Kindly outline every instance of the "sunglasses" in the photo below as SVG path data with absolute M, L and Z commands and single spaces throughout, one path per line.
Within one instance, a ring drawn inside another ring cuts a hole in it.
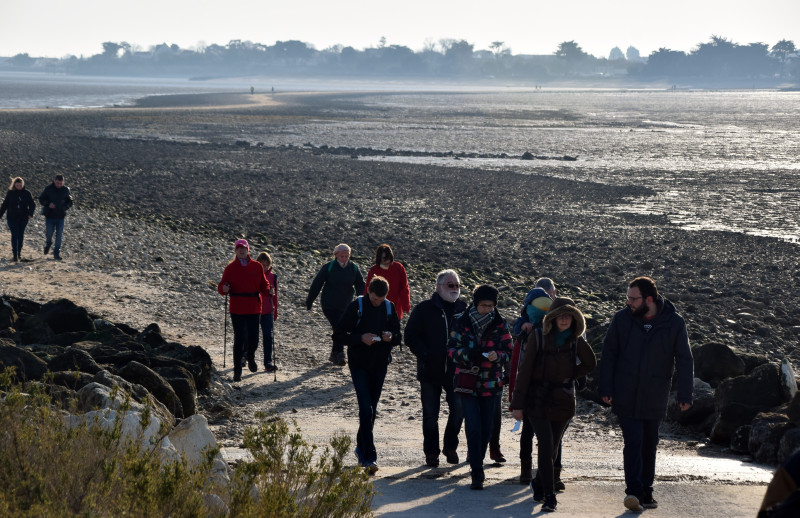
M 452 289 L 456 289 L 460 288 L 460 284 L 456 283 L 447 283 L 445 284 L 448 288 Z

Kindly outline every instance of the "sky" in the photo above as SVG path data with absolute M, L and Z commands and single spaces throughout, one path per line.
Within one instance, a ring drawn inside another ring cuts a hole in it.
M 382 36 L 387 45 L 403 45 L 417 51 L 442 39 L 467 40 L 477 50 L 488 49 L 492 42 L 501 42 L 515 54 L 553 54 L 561 42 L 573 40 L 595 57 L 606 57 L 615 45 L 623 51 L 634 45 L 643 57 L 662 47 L 687 52 L 716 35 L 740 44 L 759 42 L 772 46 L 781 39 L 792 40 L 800 48 L 800 0 L 545 0 L 392 0 L 144 0 L 128 1 L 96 0 L 0 0 L 0 57 L 26 53 L 33 57 L 87 56 L 100 53 L 104 41 L 127 42 L 144 50 L 159 43 L 176 44 L 183 48 L 196 48 L 211 44 L 224 45 L 236 39 L 271 45 L 277 41 L 301 40 L 320 50 L 339 44 L 361 49 L 379 46 Z

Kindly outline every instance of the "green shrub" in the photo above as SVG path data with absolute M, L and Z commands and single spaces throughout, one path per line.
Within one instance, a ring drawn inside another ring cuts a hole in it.
M 201 465 L 191 466 L 185 461 L 165 462 L 154 445 L 142 443 L 141 438 L 127 438 L 123 435 L 121 417 L 129 404 L 124 401 L 110 428 L 99 426 L 97 421 L 83 419 L 78 426 L 68 424 L 67 413 L 53 405 L 42 384 L 16 385 L 12 384 L 13 369 L 5 369 L 0 377 L 0 516 L 193 517 L 223 516 L 226 509 L 207 504 L 209 492 L 217 494 L 228 507 L 231 517 L 267 516 L 304 517 L 370 516 L 374 488 L 363 470 L 345 466 L 343 460 L 350 448 L 350 438 L 336 435 L 321 452 L 305 442 L 297 429 L 292 433 L 284 420 L 259 417 L 259 423 L 245 431 L 245 445 L 254 460 L 241 463 L 234 472 L 228 488 L 214 487 L 210 477 L 212 463 L 218 451 L 209 451 Z M 140 423 L 145 428 L 151 415 L 145 410 Z

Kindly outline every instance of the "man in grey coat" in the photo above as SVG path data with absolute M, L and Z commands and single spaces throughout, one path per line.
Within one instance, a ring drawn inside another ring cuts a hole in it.
M 693 361 L 684 320 L 677 312 L 673 304 L 658 294 L 655 281 L 647 277 L 636 277 L 628 286 L 626 307 L 615 314 L 605 337 L 600 368 L 600 395 L 605 403 L 610 404 L 619 421 L 624 441 L 623 453 L 626 487 L 625 508 L 637 512 L 658 506 L 653 496 L 653 486 L 659 426 L 666 413 L 673 374 L 677 370 L 677 399 L 683 412 L 691 406 L 693 385 Z

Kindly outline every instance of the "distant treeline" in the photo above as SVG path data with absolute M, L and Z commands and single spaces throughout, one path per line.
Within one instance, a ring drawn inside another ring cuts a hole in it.
M 7 61 L 16 69 L 35 69 L 72 74 L 103 75 L 132 75 L 206 77 L 252 75 L 326 75 L 391 76 L 429 78 L 488 78 L 519 79 L 539 81 L 580 78 L 625 77 L 644 80 L 663 79 L 673 81 L 694 78 L 716 81 L 747 81 L 751 80 L 792 81 L 800 78 L 800 57 L 792 40 L 780 40 L 771 47 L 763 43 L 737 44 L 723 37 L 712 36 L 710 41 L 698 44 L 690 53 L 662 48 L 643 58 L 635 47 L 629 47 L 624 54 L 617 46 L 605 57 L 598 58 L 583 51 L 575 41 L 562 42 L 552 55 L 515 55 L 500 41 L 493 42 L 488 50 L 475 50 L 474 45 L 464 40 L 444 39 L 436 43 L 429 42 L 423 50 L 415 52 L 406 46 L 381 44 L 377 47 L 360 50 L 339 45 L 321 50 L 298 40 L 278 41 L 272 46 L 232 39 L 226 46 L 215 44 L 196 49 L 183 49 L 176 45 L 160 44 L 145 50 L 125 42 L 104 42 L 102 53 L 87 57 L 68 56 L 60 59 L 36 58 L 20 53 Z

